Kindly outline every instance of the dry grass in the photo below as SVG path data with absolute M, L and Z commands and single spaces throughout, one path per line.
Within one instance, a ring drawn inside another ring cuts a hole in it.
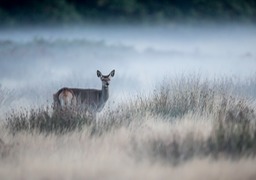
M 107 110 L 98 116 L 97 121 L 88 123 L 87 117 L 73 114 L 52 113 L 50 108 L 42 108 L 12 113 L 0 127 L 0 179 L 128 179 L 167 179 L 171 177 L 177 179 L 256 179 L 255 165 L 256 161 L 255 157 L 256 149 L 255 104 L 250 100 L 233 92 L 235 84 L 227 84 L 222 81 L 212 82 L 195 77 L 183 77 L 181 79 L 160 85 L 150 96 L 141 96 L 127 103 L 122 104 L 114 110 Z
M 253 179 L 256 177 L 255 168 L 256 159 L 248 157 L 237 160 L 232 160 L 224 156 L 214 160 L 211 156 L 199 157 L 195 156 L 189 161 L 182 163 L 178 166 L 169 163 L 168 160 L 163 159 L 163 150 L 169 147 L 159 146 L 151 141 L 167 144 L 176 138 L 178 144 L 187 140 L 187 136 L 192 132 L 196 132 L 195 138 L 206 139 L 211 135 L 211 123 L 207 124 L 201 123 L 197 126 L 193 123 L 189 122 L 190 117 L 185 118 L 181 122 L 171 125 L 166 122 L 155 122 L 156 118 L 152 117 L 148 117 L 138 128 L 138 124 L 132 123 L 130 128 L 121 128 L 107 133 L 102 136 L 91 136 L 90 130 L 77 131 L 66 133 L 61 135 L 53 134 L 47 135 L 40 133 L 33 133 L 23 132 L 12 137 L 6 132 L 1 131 L 1 135 L 6 143 L 14 147 L 3 157 L 1 157 L 0 170 L 0 175 L 1 179 L 103 179 L 168 179 L 171 177 L 177 179 Z M 198 121 L 194 119 L 194 122 Z

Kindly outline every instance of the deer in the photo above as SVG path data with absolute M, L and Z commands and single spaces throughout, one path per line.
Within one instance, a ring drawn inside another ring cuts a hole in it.
M 107 75 L 103 75 L 98 69 L 96 72 L 102 83 L 102 89 L 88 89 L 72 88 L 64 87 L 60 89 L 54 94 L 53 95 L 53 100 L 54 102 L 53 107 L 55 110 L 74 109 L 78 109 L 80 110 L 89 112 L 92 117 L 96 119 L 96 113 L 102 111 L 106 103 L 109 98 L 109 83 L 111 79 L 115 74 L 115 70 L 113 70 Z

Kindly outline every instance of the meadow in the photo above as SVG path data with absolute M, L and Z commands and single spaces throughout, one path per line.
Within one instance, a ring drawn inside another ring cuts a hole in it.
M 1 29 L 0 38 L 0 179 L 139 179 L 256 179 L 256 146 L 256 95 L 255 26 L 242 24 L 208 24 L 182 25 L 171 23 L 160 26 L 148 25 L 137 26 L 125 25 L 91 25 L 63 27 L 27 27 L 11 29 Z M 82 112 L 61 112 L 52 110 L 52 96 L 60 87 L 94 88 L 99 89 L 102 85 L 96 74 L 97 68 L 104 74 L 115 68 L 116 74 L 110 84 L 110 97 L 102 112 L 97 115 L 97 121 L 92 121 Z
M 1 116 L 0 139 L 0 179 L 144 179 L 256 179 L 255 157 L 256 149 L 256 106 L 255 102 L 256 86 L 256 76 L 254 75 L 240 81 L 234 78 L 224 78 L 208 79 L 196 74 L 179 76 L 175 78 L 166 78 L 149 93 L 138 93 L 135 97 L 118 102 L 113 109 L 111 103 L 99 114 L 96 121 L 90 122 L 87 117 L 80 113 L 60 112 L 53 112 L 50 102 L 47 106 L 14 109 L 5 116 Z M 0 86 L 0 104 L 2 108 L 12 98 L 13 92 Z

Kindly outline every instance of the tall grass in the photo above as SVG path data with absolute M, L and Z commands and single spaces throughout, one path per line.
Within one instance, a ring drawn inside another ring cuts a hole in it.
M 68 110 L 60 110 L 52 111 L 51 106 L 46 106 L 48 107 L 43 107 L 36 109 L 27 110 L 25 109 L 18 113 L 14 111 L 10 113 L 6 120 L 6 125 L 7 129 L 9 129 L 12 134 L 14 134 L 20 131 L 32 132 L 47 133 L 64 133 L 80 129 L 85 125 L 90 126 L 92 119 L 81 112 L 67 109 Z
M 207 159 L 214 164 L 216 162 L 223 162 L 223 159 L 240 160 L 251 158 L 253 163 L 256 151 L 256 124 L 255 101 L 250 96 L 242 96 L 241 93 L 236 92 L 237 88 L 233 81 L 220 79 L 212 81 L 196 76 L 186 76 L 173 80 L 166 80 L 149 95 L 139 95 L 135 99 L 122 103 L 114 110 L 106 108 L 103 112 L 99 114 L 96 121 L 91 121 L 88 117 L 81 114 L 67 111 L 53 112 L 51 108 L 43 108 L 28 110 L 23 110 L 19 112 L 13 111 L 6 120 L 2 128 L 3 141 L 2 146 L 12 145 L 2 159 L 13 159 L 17 156 L 26 161 L 49 163 L 54 163 L 59 167 L 57 175 L 48 177 L 62 177 L 61 172 L 65 169 L 60 162 L 66 162 L 69 170 L 63 173 L 77 173 L 78 178 L 92 177 L 97 178 L 104 177 L 93 175 L 92 167 L 97 172 L 103 172 L 111 176 L 120 171 L 128 172 L 117 177 L 128 177 L 136 171 L 131 167 L 150 169 L 155 166 L 162 170 L 166 168 L 176 166 L 180 168 L 190 164 L 193 170 L 193 162 L 198 159 Z M 81 172 L 80 166 L 88 170 L 91 177 Z M 39 148 L 45 148 L 50 147 L 50 151 L 40 151 Z M 256 176 L 251 171 L 245 178 Z M 135 178 L 146 177 L 137 172 Z M 45 156 L 53 156 L 55 160 L 45 159 Z M 154 177 L 163 177 L 156 173 Z M 27 151 L 32 153 L 32 160 Z M 25 168 L 28 172 L 29 164 Z M 38 168 L 35 172 L 42 172 Z M 46 168 L 49 174 L 51 170 Z M 0 163 L 0 167 L 5 165 Z M 232 161 L 236 163 L 241 161 Z
M 14 97 L 14 91 L 3 87 L 2 86 L 0 83 L 0 108 L 4 108 L 3 107 L 8 105 L 14 98 L 13 95 Z

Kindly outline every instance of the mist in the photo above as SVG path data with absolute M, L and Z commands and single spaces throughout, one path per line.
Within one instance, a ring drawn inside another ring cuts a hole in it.
M 152 92 L 156 85 L 160 83 L 165 79 L 183 75 L 198 74 L 204 78 L 231 77 L 242 79 L 255 74 L 256 60 L 256 29 L 255 25 L 237 24 L 228 24 L 224 25 L 210 24 L 185 25 L 177 24 L 169 24 L 165 25 L 85 25 L 81 26 L 29 27 L 0 30 L 0 83 L 2 87 L 15 91 L 17 99 L 10 101 L 10 106 L 37 105 L 52 103 L 52 94 L 62 87 L 97 88 L 101 88 L 101 83 L 96 75 L 96 70 L 100 70 L 104 74 L 108 74 L 113 68 L 117 71 L 110 84 L 110 102 L 116 101 L 142 93 Z

